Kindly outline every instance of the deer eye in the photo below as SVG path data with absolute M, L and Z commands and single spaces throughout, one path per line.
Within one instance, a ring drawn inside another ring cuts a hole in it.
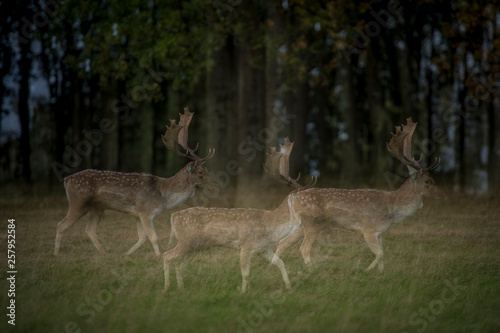
M 430 184 L 431 183 L 430 180 L 426 180 L 425 183 L 426 184 Z
M 202 172 L 201 170 L 199 173 L 200 176 L 203 176 L 204 174 L 203 170 Z

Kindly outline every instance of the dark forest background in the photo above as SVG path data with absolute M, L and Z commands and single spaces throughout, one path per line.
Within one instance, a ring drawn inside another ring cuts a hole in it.
M 216 148 L 216 156 L 206 164 L 221 182 L 238 185 L 261 180 L 265 148 L 288 135 L 295 144 L 292 157 L 293 173 L 320 175 L 320 186 L 357 186 L 396 187 L 406 174 L 386 151 L 385 144 L 394 128 L 410 117 L 419 122 L 413 144 L 415 157 L 422 152 L 427 163 L 441 156 L 441 165 L 434 173 L 437 183 L 470 193 L 492 192 L 500 187 L 500 53 L 500 1 L 308 1 L 300 0 L 266 1 L 234 0 L 141 1 L 137 0 L 107 1 L 42 0 L 10 1 L 0 0 L 0 30 L 1 164 L 0 183 L 39 182 L 60 186 L 63 177 L 87 168 L 145 172 L 163 176 L 173 175 L 186 161 L 166 150 L 161 140 L 166 124 L 187 106 L 195 113 L 188 138 L 191 146 L 199 142 L 199 155 L 205 155 L 209 148 Z

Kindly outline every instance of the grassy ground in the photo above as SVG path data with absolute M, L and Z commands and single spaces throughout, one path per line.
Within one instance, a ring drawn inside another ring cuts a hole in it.
M 108 212 L 99 229 L 100 239 L 109 253 L 100 257 L 84 231 L 86 221 L 80 221 L 63 236 L 60 257 L 52 256 L 56 225 L 65 216 L 67 204 L 64 194 L 59 192 L 55 195 L 10 196 L 4 192 L 0 200 L 1 218 L 0 240 L 2 256 L 0 289 L 1 311 L 7 312 L 6 249 L 7 218 L 16 218 L 16 327 L 8 326 L 5 314 L 1 315 L 0 332 L 31 332 L 307 332 L 499 332 L 500 323 L 500 200 L 453 195 L 442 201 L 426 199 L 423 208 L 407 221 L 388 232 L 384 237 L 385 269 L 383 273 L 362 271 L 374 259 L 361 235 L 337 229 L 325 235 L 315 244 L 313 252 L 314 270 L 306 271 L 296 245 L 283 256 L 293 287 L 292 292 L 285 292 L 279 271 L 258 256 L 252 260 L 249 293 L 242 295 L 238 289 L 241 283 L 237 251 L 222 249 L 213 249 L 194 255 L 184 274 L 187 292 L 178 292 L 175 282 L 169 294 L 162 294 L 163 277 L 160 259 L 155 258 L 149 241 L 128 259 L 122 254 L 136 242 L 135 219 L 127 215 Z M 169 211 L 157 219 L 156 226 L 162 252 L 167 249 L 169 230 Z M 268 193 L 274 205 L 279 202 L 281 193 Z

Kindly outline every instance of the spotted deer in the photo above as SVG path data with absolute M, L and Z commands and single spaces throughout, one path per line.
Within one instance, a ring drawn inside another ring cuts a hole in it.
M 154 218 L 164 211 L 175 207 L 195 195 L 196 188 L 205 186 L 212 187 L 216 185 L 209 176 L 208 171 L 204 165 L 207 160 L 213 157 L 215 151 L 211 149 L 207 157 L 201 158 L 194 152 L 198 148 L 190 149 L 187 144 L 189 125 L 194 114 L 185 107 L 178 124 L 173 119 L 162 138 L 165 146 L 179 155 L 192 160 L 172 177 L 163 178 L 148 174 L 138 173 L 124 173 L 111 171 L 91 170 L 82 171 L 65 178 L 64 183 L 69 204 L 69 209 L 65 218 L 58 224 L 57 229 L 54 254 L 58 255 L 60 250 L 62 234 L 87 213 L 89 218 L 85 231 L 101 255 L 107 253 L 97 238 L 97 227 L 103 216 L 105 210 L 113 210 L 138 217 L 137 226 L 138 242 L 125 253 L 129 255 L 138 249 L 148 238 L 152 245 L 156 255 L 160 256 L 158 240 L 153 223 Z M 184 149 L 185 153 L 180 152 L 179 145 Z
M 170 263 L 175 259 L 179 259 L 188 253 L 203 248 L 218 246 L 236 249 L 240 251 L 240 261 L 242 280 L 241 292 L 245 292 L 248 288 L 248 278 L 250 270 L 250 262 L 252 254 L 257 253 L 280 269 L 286 288 L 291 287 L 285 266 L 282 260 L 274 254 L 274 250 L 279 242 L 300 226 L 300 220 L 294 212 L 293 201 L 294 193 L 290 193 L 275 210 L 240 208 L 231 209 L 225 208 L 190 208 L 171 214 L 171 240 L 177 239 L 177 245 L 163 254 L 165 284 L 165 292 L 170 289 Z M 290 184 L 298 189 L 303 189 L 313 186 L 317 179 L 313 179 L 306 187 L 299 186 L 296 179 L 289 178 L 288 162 L 293 145 L 286 137 L 284 145 L 280 145 L 279 153 L 274 146 L 271 150 L 271 154 L 267 156 L 264 168 L 269 175 L 282 183 Z M 184 290 L 184 285 L 181 270 L 177 264 L 176 269 L 177 286 L 180 290 Z
M 417 124 L 408 117 L 406 126 L 396 127 L 396 133 L 392 135 L 390 142 L 386 144 L 389 154 L 408 166 L 410 175 L 397 191 L 386 191 L 365 189 L 355 190 L 328 188 L 313 188 L 296 194 L 294 208 L 301 221 L 303 228 L 298 228 L 280 243 L 276 251 L 276 256 L 281 256 L 283 251 L 304 236 L 300 251 L 306 264 L 311 265 L 310 250 L 320 231 L 322 226 L 327 225 L 348 229 L 362 233 L 367 244 L 376 257 L 366 270 L 372 270 L 377 264 L 380 271 L 384 269 L 383 259 L 382 235 L 394 225 L 402 221 L 410 216 L 423 205 L 423 197 L 441 198 L 445 196 L 428 173 L 439 166 L 440 159 L 436 158 L 434 164 L 427 168 L 423 167 L 420 163 L 422 155 L 418 161 L 412 157 L 411 148 L 411 140 Z

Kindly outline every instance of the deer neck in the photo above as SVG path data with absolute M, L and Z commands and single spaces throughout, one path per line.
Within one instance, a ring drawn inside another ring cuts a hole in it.
M 162 178 L 160 181 L 160 191 L 163 198 L 167 200 L 167 204 L 168 208 L 172 208 L 177 205 L 194 196 L 196 191 L 196 185 L 193 181 L 190 173 L 187 168 L 183 168 L 173 176 L 168 178 Z
M 390 199 L 388 203 L 390 215 L 395 223 L 400 222 L 413 214 L 416 210 L 420 209 L 423 205 L 422 195 L 416 186 L 416 185 L 410 176 L 402 185 L 399 189 L 391 193 Z
M 293 206 L 294 202 L 294 194 L 292 193 L 286 197 L 276 209 L 268 212 L 269 219 L 267 221 L 268 226 L 272 228 L 272 234 L 275 235 L 276 240 L 278 241 L 284 238 L 300 226 L 300 217 L 297 215 Z

